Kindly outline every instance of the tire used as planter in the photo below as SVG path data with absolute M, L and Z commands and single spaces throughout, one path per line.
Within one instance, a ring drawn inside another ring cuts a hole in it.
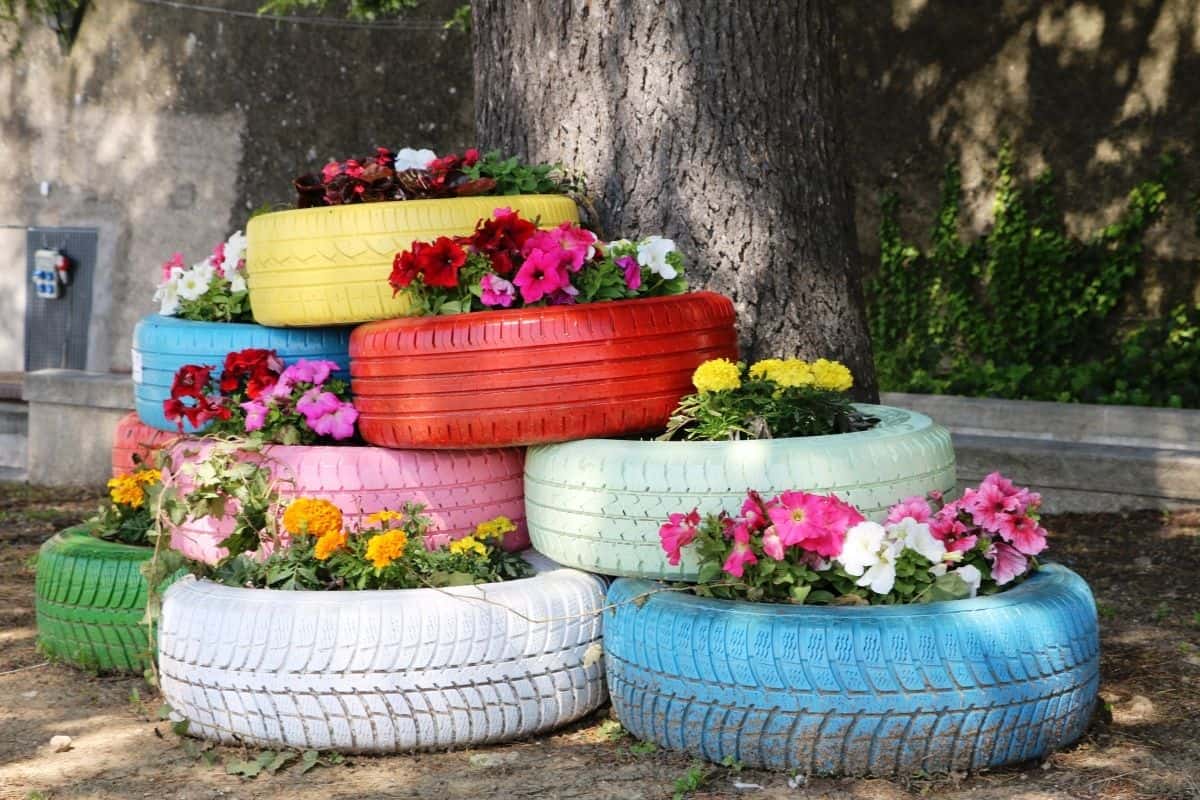
M 388 280 L 395 254 L 411 247 L 413 242 L 471 233 L 480 219 L 491 217 L 496 208 L 508 207 L 545 228 L 578 221 L 578 210 L 570 197 L 549 195 L 518 195 L 381 202 L 289 210 L 256 216 L 247 223 L 247 277 L 250 300 L 255 319 L 262 324 L 284 326 L 344 325 L 401 316 L 410 310 L 406 294 L 394 294 Z
M 623 441 L 590 439 L 532 448 L 527 453 L 525 472 L 526 515 L 533 547 L 564 565 L 604 574 L 646 578 L 695 579 L 699 567 L 690 547 L 677 567 L 668 564 L 657 531 L 670 514 L 699 508 L 701 513 L 738 512 L 749 488 L 769 497 L 788 489 L 835 494 L 878 520 L 890 505 L 910 496 L 955 489 L 955 457 L 949 433 L 922 414 L 892 407 L 863 405 L 859 408 L 881 420 L 875 428 L 860 432 L 812 437 L 716 442 Z
M 138 568 L 153 556 L 153 549 L 97 539 L 80 526 L 57 533 L 41 547 L 37 562 L 35 586 L 35 604 L 39 644 L 48 657 L 100 672 L 141 672 L 149 665 L 151 649 L 146 629 L 142 624 L 147 598 L 147 585 Z
M 262 746 L 359 752 L 391 752 L 455 748 L 506 741 L 548 731 L 582 717 L 606 699 L 599 648 L 604 585 L 600 578 L 560 567 L 535 554 L 528 555 L 539 573 L 532 578 L 480 586 L 382 591 L 276 591 L 228 587 L 194 579 L 179 581 L 165 596 L 159 636 L 160 683 L 167 703 L 189 721 L 189 733 L 209 739 Z
M 715 357 L 738 358 L 733 305 L 727 298 L 706 291 L 677 296 L 391 320 L 359 326 L 351 337 L 351 373 L 360 433 L 370 443 L 389 447 L 456 448 L 525 445 L 600 436 L 617 436 L 663 429 L 680 398 L 692 390 L 691 375 L 699 364 Z
M 514 521 L 518 529 L 504 538 L 503 546 L 511 552 L 529 547 L 523 500 L 523 451 L 514 448 L 461 452 L 407 451 L 373 447 L 272 445 L 263 449 L 263 457 L 269 462 L 282 503 L 300 496 L 330 500 L 342 510 L 348 531 L 361 526 L 368 515 L 384 509 L 399 510 L 409 501 L 426 504 L 425 514 L 433 520 L 426 544 L 436 547 L 472 532 L 477 524 L 502 515 Z M 228 553 L 217 545 L 232 531 L 232 521 L 206 518 L 184 522 L 172 529 L 171 546 L 189 558 L 215 564 Z M 178 443 L 171 452 L 176 472 L 183 461 L 202 459 L 209 449 L 201 440 Z
M 178 369 L 186 364 L 213 365 L 219 371 L 228 353 L 249 348 L 274 349 L 281 359 L 289 363 L 297 359 L 334 361 L 342 368 L 336 375 L 344 379 L 348 378 L 348 352 L 349 328 L 325 328 L 314 330 L 293 330 L 270 328 L 255 324 L 199 322 L 152 314 L 140 320 L 134 328 L 132 358 L 136 411 L 143 422 L 156 429 L 177 432 L 178 425 L 165 419 L 162 403 L 169 398 L 174 376 Z M 185 421 L 185 432 L 191 433 L 197 430 Z
M 150 427 L 141 421 L 136 412 L 131 412 L 121 418 L 115 431 L 111 457 L 113 477 L 124 475 L 139 469 L 141 465 L 153 467 L 153 455 L 164 445 L 175 440 L 179 435 Z
M 1094 600 L 1084 580 L 1066 568 L 1050 564 L 1010 591 L 974 599 L 906 606 L 842 607 L 790 606 L 704 599 L 676 592 L 654 593 L 642 602 L 630 601 L 663 585 L 628 579 L 616 580 L 607 598 L 617 609 L 605 615 L 606 668 L 614 709 L 622 725 L 634 736 L 718 763 L 728 758 L 749 766 L 812 774 L 894 776 L 984 769 L 1038 758 L 1079 738 L 1095 708 L 1099 679 L 1099 641 Z

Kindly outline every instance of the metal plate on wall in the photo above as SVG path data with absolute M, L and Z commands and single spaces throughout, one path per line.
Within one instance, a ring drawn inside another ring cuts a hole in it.
M 25 371 L 48 368 L 86 369 L 93 280 L 97 256 L 98 230 L 94 228 L 38 227 L 27 229 L 26 248 L 26 265 L 27 295 L 25 319 Z M 59 297 L 54 299 L 40 298 L 34 290 L 33 277 L 36 251 L 45 249 L 58 249 L 70 259 L 70 283 L 59 288 Z

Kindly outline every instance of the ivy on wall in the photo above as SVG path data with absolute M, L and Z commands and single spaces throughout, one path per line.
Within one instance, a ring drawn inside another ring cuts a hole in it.
M 1200 307 L 1178 307 L 1165 317 L 1122 330 L 1117 312 L 1120 301 L 1140 274 L 1146 232 L 1163 216 L 1174 159 L 1162 157 L 1157 175 L 1134 188 L 1119 219 L 1084 239 L 1068 235 L 1053 193 L 1053 176 L 1048 170 L 1025 188 L 1015 179 L 1012 149 L 1005 143 L 999 152 L 993 224 L 988 232 L 969 242 L 959 235 L 962 200 L 960 173 L 955 163 L 948 166 L 928 248 L 924 250 L 903 238 L 898 222 L 899 198 L 892 193 L 883 198 L 880 234 L 881 266 L 868 287 L 869 315 L 880 385 L 885 390 L 1042 400 L 1200 407 Z

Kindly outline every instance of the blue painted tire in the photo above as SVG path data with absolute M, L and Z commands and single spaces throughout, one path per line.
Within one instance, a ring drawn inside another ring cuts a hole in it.
M 349 327 L 308 328 L 304 329 L 272 328 L 254 324 L 198 322 L 152 314 L 140 320 L 135 327 L 133 337 L 133 375 L 136 411 L 143 423 L 159 430 L 178 431 L 177 425 L 164 417 L 162 403 L 170 397 L 170 389 L 176 370 L 187 364 L 216 365 L 219 369 L 227 353 L 248 348 L 274 349 L 285 362 L 300 358 L 332 360 L 343 368 L 337 376 L 349 381 Z M 185 433 L 197 432 L 193 427 L 185 423 Z
M 1016 588 L 988 597 L 923 605 L 880 607 L 824 607 L 757 604 L 700 598 L 680 592 L 661 592 L 630 602 L 663 584 L 619 578 L 609 590 L 604 640 L 607 677 L 617 718 L 634 736 L 715 762 L 731 757 L 748 766 L 813 774 L 893 776 L 975 770 L 1037 758 L 1080 737 L 1095 707 L 1099 681 L 1099 640 L 1094 600 L 1084 580 L 1064 567 L 1050 564 Z

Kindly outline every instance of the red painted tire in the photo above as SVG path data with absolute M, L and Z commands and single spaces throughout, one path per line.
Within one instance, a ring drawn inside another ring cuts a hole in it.
M 145 464 L 151 464 L 153 454 L 165 444 L 178 438 L 178 434 L 155 429 L 141 422 L 136 412 L 131 412 L 120 419 L 115 432 L 112 450 L 112 469 L 113 477 L 133 472 L 137 465 L 134 460 L 135 455 Z
M 429 546 L 437 546 L 470 533 L 478 523 L 503 515 L 517 524 L 517 530 L 504 538 L 504 549 L 516 551 L 529 547 L 524 508 L 523 489 L 524 451 L 516 448 L 457 452 L 409 451 L 370 447 L 329 446 L 270 446 L 264 449 L 283 500 L 303 496 L 329 500 L 342 509 L 348 531 L 365 522 L 365 517 L 384 508 L 399 510 L 407 500 L 423 503 L 433 523 L 426 541 Z M 231 531 L 231 523 L 210 517 L 186 521 L 172 530 L 171 546 L 190 558 L 214 564 L 227 553 L 217 545 Z M 201 457 L 207 448 L 202 440 L 189 440 L 172 448 L 172 460 L 175 465 Z M 176 481 L 168 475 L 167 484 Z
M 466 448 L 525 445 L 642 433 L 662 429 L 682 396 L 692 391 L 691 374 L 702 361 L 718 357 L 737 358 L 734 306 L 727 298 L 706 291 L 667 297 L 381 321 L 356 327 L 350 341 L 352 388 L 361 436 L 370 443 L 387 447 Z

